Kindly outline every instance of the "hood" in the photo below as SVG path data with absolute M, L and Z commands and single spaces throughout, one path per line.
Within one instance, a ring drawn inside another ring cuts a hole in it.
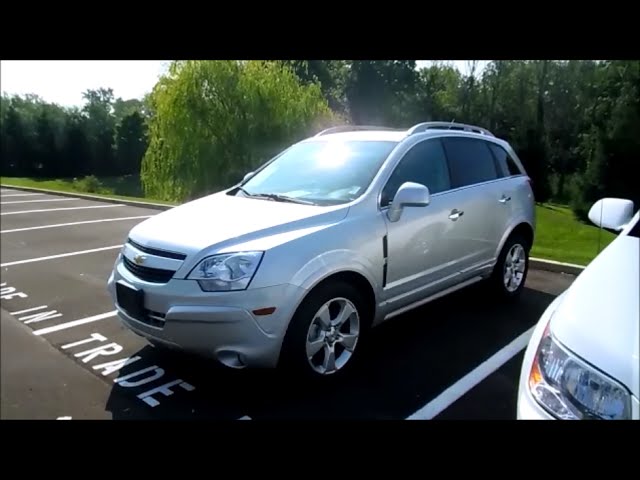
M 577 278 L 566 292 L 562 302 L 551 320 L 551 330 L 558 340 L 580 357 L 626 386 L 636 398 L 640 398 L 640 359 L 639 354 L 640 330 L 640 239 L 624 235 L 616 238 Z
M 292 231 L 336 222 L 344 218 L 349 208 L 343 205 L 322 207 L 232 196 L 220 192 L 190 202 L 163 212 L 148 219 L 135 226 L 130 233 L 130 238 L 142 246 L 168 250 L 191 255 L 214 245 L 221 248 L 265 237 L 269 237 Z

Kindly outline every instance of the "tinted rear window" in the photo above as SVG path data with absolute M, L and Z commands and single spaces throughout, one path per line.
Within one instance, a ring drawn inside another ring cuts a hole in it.
M 451 179 L 452 187 L 455 188 L 466 186 L 493 180 L 499 177 L 496 167 L 496 163 L 492 154 L 486 142 L 480 140 L 468 138 L 454 138 L 448 137 L 442 139 L 445 147 L 451 173 Z
M 521 173 L 515 162 L 503 147 L 493 143 L 488 143 L 489 147 L 493 153 L 498 163 L 502 176 L 506 177 L 511 176 L 520 175 Z

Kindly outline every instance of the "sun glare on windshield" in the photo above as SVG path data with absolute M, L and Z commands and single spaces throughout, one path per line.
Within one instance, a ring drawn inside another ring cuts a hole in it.
M 395 146 L 395 142 L 386 141 L 332 140 L 327 141 L 323 140 L 319 141 L 302 142 L 289 149 L 253 176 L 243 185 L 244 195 L 264 196 L 270 194 L 272 200 L 274 194 L 288 197 L 288 202 L 292 199 L 326 205 L 352 201 L 364 192 L 384 161 Z
M 349 159 L 352 154 L 351 149 L 343 142 L 335 141 L 331 141 L 321 150 L 314 155 L 316 162 L 316 166 L 320 168 L 336 168 L 342 166 Z

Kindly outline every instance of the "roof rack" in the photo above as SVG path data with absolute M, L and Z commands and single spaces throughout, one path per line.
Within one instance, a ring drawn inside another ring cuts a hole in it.
M 483 134 L 488 136 L 495 137 L 495 135 L 489 131 L 483 128 L 477 126 L 452 122 L 437 122 L 424 122 L 415 125 L 408 130 L 408 135 L 412 135 L 416 133 L 423 132 L 430 129 L 460 130 Z
M 343 125 L 329 128 L 322 131 L 315 135 L 315 137 L 336 133 L 355 131 L 373 131 L 377 130 L 386 131 L 404 131 L 401 129 L 386 127 L 377 126 L 355 125 Z

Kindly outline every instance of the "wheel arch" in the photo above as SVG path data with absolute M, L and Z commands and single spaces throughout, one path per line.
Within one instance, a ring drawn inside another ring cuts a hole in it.
M 328 283 L 339 281 L 355 285 L 364 295 L 368 310 L 366 314 L 370 326 L 376 314 L 377 304 L 377 296 L 374 286 L 365 274 L 354 269 L 344 269 L 342 270 L 334 271 L 316 279 L 306 287 L 306 293 L 300 299 L 294 310 L 296 312 L 308 296 L 319 287 Z
M 507 241 L 510 238 L 515 234 L 522 234 L 528 243 L 528 253 L 531 249 L 535 239 L 535 231 L 533 225 L 527 220 L 522 219 L 513 223 L 512 227 L 506 230 L 495 253 L 495 259 L 497 260 Z
M 527 222 L 520 222 L 512 229 L 510 234 L 506 237 L 508 238 L 514 235 L 519 234 L 523 236 L 527 242 L 527 246 L 530 252 L 535 238 L 535 233 L 533 227 Z

